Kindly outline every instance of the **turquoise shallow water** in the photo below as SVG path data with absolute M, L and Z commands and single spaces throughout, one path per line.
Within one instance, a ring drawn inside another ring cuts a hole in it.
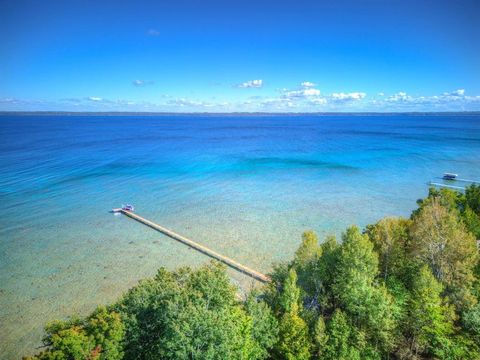
M 427 193 L 426 182 L 449 170 L 467 178 L 480 179 L 480 116 L 247 116 L 184 116 L 0 116 L 0 305 L 0 358 L 12 359 L 33 351 L 40 344 L 43 322 L 77 312 L 85 314 L 97 304 L 110 302 L 139 279 L 153 274 L 159 266 L 199 265 L 207 260 L 204 256 L 131 220 L 110 214 L 108 210 L 126 202 L 134 203 L 139 214 L 196 240 L 249 266 L 267 272 L 273 262 L 290 258 L 299 242 L 301 231 L 314 228 L 321 236 L 339 232 L 352 223 L 363 226 L 387 215 L 408 215 L 415 206 L 415 201 Z M 232 278 L 244 288 L 251 286 L 251 280 L 231 271 Z

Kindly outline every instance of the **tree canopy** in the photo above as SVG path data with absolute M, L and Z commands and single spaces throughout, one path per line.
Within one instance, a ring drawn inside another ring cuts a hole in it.
M 44 351 L 29 359 L 81 360 L 87 359 L 288 359 L 480 359 L 480 267 L 477 244 L 480 226 L 480 186 L 471 186 L 465 193 L 431 189 L 427 197 L 418 201 L 419 206 L 409 219 L 388 217 L 368 226 L 363 230 L 355 226 L 347 228 L 339 242 L 331 235 L 320 241 L 313 231 L 305 232 L 292 260 L 275 265 L 270 275 L 272 282 L 253 290 L 242 301 L 227 275 L 224 266 L 214 262 L 196 269 L 182 268 L 172 272 L 161 268 L 154 278 L 142 280 L 112 305 L 99 307 L 87 317 L 76 317 L 48 324 L 45 329 Z

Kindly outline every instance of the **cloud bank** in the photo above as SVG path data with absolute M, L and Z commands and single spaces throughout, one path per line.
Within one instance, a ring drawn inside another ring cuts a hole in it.
M 243 98 L 239 95 L 235 99 L 210 97 L 206 98 L 185 96 L 159 95 L 151 101 L 142 101 L 130 99 L 118 99 L 104 98 L 101 94 L 75 98 L 65 98 L 57 100 L 23 99 L 8 97 L 0 98 L 0 110 L 7 111 L 35 111 L 39 110 L 58 111 L 140 111 L 163 112 L 403 112 L 480 111 L 480 95 L 469 95 L 465 89 L 458 89 L 439 93 L 438 95 L 416 95 L 401 91 L 394 93 L 375 92 L 372 97 L 363 91 L 342 91 L 326 93 L 317 88 L 315 84 L 308 82 L 302 82 L 297 88 L 277 90 L 275 94 L 265 95 L 261 92 L 254 96 Z M 237 86 L 243 88 L 260 88 L 263 84 L 263 80 L 249 80 Z M 136 80 L 132 82 L 134 86 L 144 86 L 153 82 L 141 80 Z

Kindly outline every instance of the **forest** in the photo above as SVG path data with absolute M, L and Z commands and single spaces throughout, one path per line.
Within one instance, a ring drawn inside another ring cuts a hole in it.
M 182 268 L 172 272 L 161 267 L 153 278 L 142 280 L 113 304 L 99 307 L 86 317 L 73 316 L 65 320 L 57 320 L 46 325 L 43 351 L 28 360 L 97 359 L 293 359 L 480 359 L 480 266 L 477 242 L 480 237 L 480 186 L 471 185 L 463 192 L 431 188 L 427 197 L 418 201 L 418 207 L 409 218 L 387 217 L 362 229 L 355 226 L 347 228 L 338 240 L 333 235 L 320 240 L 312 230 L 303 233 L 300 244 L 291 261 L 274 265 L 270 274 L 272 281 L 242 297 L 232 284 L 223 265 L 213 262 L 196 269 Z

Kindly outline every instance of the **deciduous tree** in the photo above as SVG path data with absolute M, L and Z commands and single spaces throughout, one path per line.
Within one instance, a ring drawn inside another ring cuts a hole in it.
M 420 261 L 428 264 L 435 278 L 443 284 L 457 307 L 468 306 L 475 302 L 470 293 L 470 289 L 474 280 L 473 270 L 477 262 L 477 248 L 475 239 L 472 234 L 466 231 L 465 227 L 456 214 L 441 204 L 438 199 L 434 199 L 424 206 L 418 214 L 414 217 L 411 229 L 412 243 L 412 254 Z

